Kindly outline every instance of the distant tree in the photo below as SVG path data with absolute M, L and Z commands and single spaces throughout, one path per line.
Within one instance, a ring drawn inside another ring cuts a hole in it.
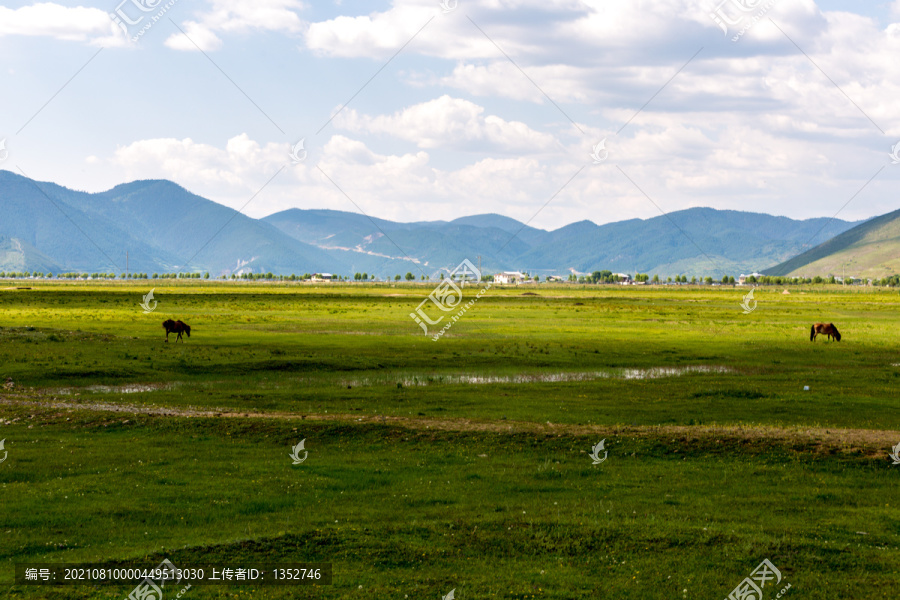
M 713 283 L 713 279 L 711 276 L 707 276 L 704 281 L 707 285 L 711 285 Z
M 652 283 L 659 283 L 660 280 L 658 274 L 654 274 L 652 279 Z
M 394 278 L 395 281 L 400 281 L 401 279 L 401 275 L 397 274 L 396 274 Z
M 367 273 L 365 271 L 362 275 L 362 279 L 364 280 L 368 280 L 369 277 Z
M 410 272 L 407 272 L 406 276 L 405 274 L 405 278 L 407 281 L 411 281 L 415 280 L 415 276 Z
M 533 279 L 533 281 L 538 282 L 540 281 L 540 277 L 537 275 L 535 275 Z

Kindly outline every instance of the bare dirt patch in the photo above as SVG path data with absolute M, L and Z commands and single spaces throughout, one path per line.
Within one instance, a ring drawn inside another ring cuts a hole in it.
M 108 412 L 124 414 L 188 418 L 222 418 L 283 420 L 287 421 L 306 420 L 312 421 L 381 424 L 418 430 L 500 433 L 540 433 L 560 436 L 591 436 L 598 437 L 621 436 L 676 440 L 682 443 L 732 443 L 736 441 L 768 441 L 793 446 L 795 450 L 817 453 L 860 453 L 871 458 L 887 458 L 890 447 L 900 439 L 900 431 L 832 428 L 714 425 L 658 426 L 582 425 L 543 423 L 524 421 L 480 421 L 468 419 L 447 419 L 377 415 L 333 414 L 307 414 L 280 412 L 235 411 L 231 409 L 206 409 L 142 406 L 101 402 L 62 402 L 55 399 L 37 400 L 32 395 L 0 395 L 0 406 L 31 406 L 55 410 Z

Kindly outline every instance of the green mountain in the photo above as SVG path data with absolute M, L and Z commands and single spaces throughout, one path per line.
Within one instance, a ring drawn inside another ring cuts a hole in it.
M 617 272 L 638 272 L 693 276 L 749 273 L 763 269 L 793 256 L 818 231 L 826 238 L 840 233 L 854 225 L 843 221 L 820 218 L 799 221 L 765 214 L 703 208 L 692 208 L 645 220 L 635 219 L 598 226 L 587 220 L 573 224 L 550 233 L 546 242 L 536 246 L 521 258 L 524 264 L 541 270 L 560 263 L 580 272 L 608 269 Z
M 766 270 L 765 274 L 812 277 L 817 276 L 851 276 L 861 278 L 880 278 L 900 273 L 900 209 L 862 223 L 797 256 Z
M 809 240 L 836 237 L 858 224 L 822 218 L 799 221 L 763 214 L 695 208 L 645 220 L 635 219 L 599 226 L 586 220 L 549 232 L 498 214 L 469 215 L 452 221 L 396 222 L 342 211 L 289 209 L 258 220 L 196 195 L 166 180 L 134 181 L 100 193 L 83 193 L 0 170 L 0 271 L 124 272 L 126 250 L 131 272 L 207 271 L 214 276 L 246 272 L 296 273 L 329 272 L 345 275 L 363 271 L 381 278 L 409 272 L 436 278 L 439 272 L 454 269 L 464 258 L 481 264 L 484 273 L 518 269 L 541 275 L 591 272 L 606 269 L 619 272 L 716 277 L 764 270 L 795 256 Z
M 95 194 L 73 191 L 51 183 L 37 182 L 7 171 L 0 171 L 0 210 L 4 216 L 0 226 L 0 235 L 21 240 L 59 265 L 56 271 L 121 272 L 125 270 L 125 254 L 127 250 L 129 271 L 136 272 L 208 271 L 214 275 L 247 272 L 297 273 L 347 269 L 340 259 L 286 235 L 270 225 L 198 196 L 169 181 L 137 181 Z
M 340 211 L 290 209 L 268 216 L 262 220 L 300 241 L 328 250 L 330 254 L 339 256 L 350 265 L 353 272 L 366 272 L 387 276 L 408 271 L 436 277 L 441 270 L 451 270 L 466 258 L 474 261 L 480 253 L 485 258 L 483 265 L 485 272 L 512 268 L 518 256 L 529 249 L 529 245 L 514 232 L 523 228 L 520 222 L 498 215 L 488 215 L 463 218 L 448 223 L 443 221 L 406 223 L 393 222 Z M 526 227 L 525 235 L 546 235 L 544 231 Z
M 452 268 L 464 258 L 474 259 L 481 254 L 484 272 L 519 269 L 538 274 L 583 273 L 606 269 L 618 272 L 698 276 L 749 273 L 773 265 L 796 254 L 813 235 L 832 236 L 852 227 L 852 223 L 824 218 L 800 221 L 763 214 L 695 208 L 645 220 L 635 219 L 598 226 L 590 221 L 580 221 L 550 232 L 525 226 L 517 220 L 493 214 L 465 217 L 448 223 L 443 221 L 403 224 L 376 220 L 376 224 L 360 214 L 292 209 L 262 219 L 304 242 L 334 251 L 339 248 L 354 270 L 381 273 L 386 269 L 390 273 L 408 270 L 383 257 L 411 257 L 426 274 L 432 274 L 435 268 Z

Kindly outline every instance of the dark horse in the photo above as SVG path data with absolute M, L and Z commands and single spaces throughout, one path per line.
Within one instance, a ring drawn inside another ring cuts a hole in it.
M 841 335 L 833 323 L 823 324 L 825 323 L 817 323 L 812 326 L 810 336 L 810 341 L 815 341 L 816 336 L 819 334 L 823 334 L 828 335 L 829 339 L 833 337 L 838 343 L 841 339 Z
M 166 331 L 166 342 L 168 342 L 168 337 L 170 333 L 177 333 L 176 342 L 179 340 L 183 341 L 182 333 L 187 333 L 187 336 L 190 337 L 191 327 L 179 320 L 177 322 L 170 319 L 163 322 L 163 326 Z

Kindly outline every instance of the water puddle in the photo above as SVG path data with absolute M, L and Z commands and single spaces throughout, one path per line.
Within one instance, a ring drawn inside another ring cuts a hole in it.
M 86 392 L 104 394 L 126 394 L 152 392 L 163 390 L 172 389 L 176 384 L 157 384 L 152 383 L 148 384 L 128 384 L 117 386 L 95 385 L 83 387 L 61 388 L 52 391 L 60 395 L 71 395 Z
M 520 384 L 587 381 L 603 379 L 644 380 L 679 376 L 694 373 L 716 373 L 725 374 L 736 372 L 728 367 L 699 365 L 680 367 L 657 367 L 642 369 L 612 369 L 600 371 L 521 374 L 505 376 L 470 375 L 433 375 L 367 378 L 341 381 L 340 385 L 349 386 L 395 385 L 399 383 L 405 386 L 449 385 L 470 384 L 474 385 L 495 384 Z

